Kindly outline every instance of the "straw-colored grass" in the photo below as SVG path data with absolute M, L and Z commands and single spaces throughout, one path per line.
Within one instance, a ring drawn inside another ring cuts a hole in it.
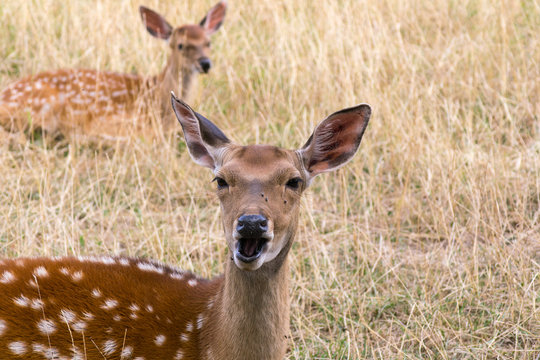
M 338 173 L 319 176 L 305 197 L 297 241 L 292 252 L 292 309 L 289 359 L 540 359 L 540 5 L 537 0 L 398 1 L 230 0 L 224 27 L 213 37 L 213 70 L 201 80 L 190 103 L 239 143 L 263 142 L 289 147 L 302 146 L 316 123 L 332 112 L 365 101 L 373 106 L 373 115 L 357 157 Z M 210 173 L 191 162 L 180 135 L 168 143 L 134 140 L 126 145 L 107 148 L 27 134 L 23 142 L 2 140 L 0 144 L 0 255 L 7 256 L 86 254 L 123 254 L 156 258 L 209 277 L 220 272 L 226 255 L 218 208 Z M 22 76 L 60 67 L 84 67 L 149 74 L 157 74 L 167 55 L 167 46 L 145 33 L 134 1 L 3 0 L 0 4 L 0 86 Z M 166 14 L 172 24 L 199 21 L 213 1 L 150 1 L 144 4 Z

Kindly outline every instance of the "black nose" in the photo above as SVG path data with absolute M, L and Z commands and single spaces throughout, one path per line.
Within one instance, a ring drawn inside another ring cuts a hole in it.
M 260 215 L 243 215 L 238 218 L 237 227 L 237 231 L 242 237 L 249 238 L 256 238 L 262 236 L 262 234 L 268 230 L 268 221 L 264 216 Z
M 199 63 L 204 73 L 207 73 L 211 67 L 211 62 L 209 58 L 204 57 L 204 58 L 199 59 Z

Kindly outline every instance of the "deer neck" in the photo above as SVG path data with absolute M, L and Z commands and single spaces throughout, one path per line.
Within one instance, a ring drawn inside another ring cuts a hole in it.
M 158 82 L 159 92 L 162 97 L 166 98 L 167 108 L 170 108 L 170 92 L 173 91 L 177 92 L 181 89 L 182 100 L 183 98 L 185 100 L 188 95 L 191 88 L 192 82 L 196 72 L 194 68 L 186 61 L 182 57 L 174 56 L 170 56 L 165 67 L 158 77 Z
M 185 100 L 188 96 L 196 72 L 191 65 L 190 67 L 184 59 L 177 56 L 170 56 L 165 67 L 159 75 L 152 77 L 149 81 L 149 85 L 152 90 L 153 87 L 155 96 L 153 97 L 160 107 L 162 118 L 166 119 L 169 118 L 175 126 L 176 122 L 170 108 L 170 96 L 171 91 L 181 94 L 181 98 Z
M 294 235 L 277 258 L 271 262 L 252 272 L 240 270 L 231 259 L 227 262 L 223 284 L 208 315 L 211 320 L 207 322 L 207 327 L 203 330 L 206 340 L 203 344 L 207 351 L 207 360 L 228 359 L 283 359 L 286 350 L 289 327 L 289 283 L 290 273 L 287 257 Z

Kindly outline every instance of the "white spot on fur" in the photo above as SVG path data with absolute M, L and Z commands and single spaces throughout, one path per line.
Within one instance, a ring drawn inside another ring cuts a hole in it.
M 145 360 L 145 358 L 143 357 L 136 357 L 136 358 L 132 360 Z
M 164 335 L 159 335 L 155 337 L 154 342 L 157 346 L 162 346 L 164 343 L 166 339 L 166 336 Z
M 113 340 L 111 339 L 104 342 L 102 350 L 104 355 L 109 355 L 113 354 L 116 350 L 117 346 L 116 342 Z
M 126 347 L 122 349 L 121 354 L 121 359 L 126 358 L 130 358 L 132 356 L 133 352 L 133 347 L 131 346 L 126 346 Z
M 15 280 L 15 277 L 12 272 L 8 271 L 4 271 L 1 278 L 0 279 L 0 283 L 6 284 L 11 282 Z
M 32 347 L 34 352 L 42 354 L 46 359 L 51 360 L 55 360 L 60 359 L 60 355 L 57 349 L 42 344 L 34 343 L 33 342 Z
M 140 308 L 137 304 L 133 303 L 129 306 L 129 310 L 130 310 L 134 312 L 139 311 L 140 309 Z
M 42 319 L 37 323 L 37 327 L 39 331 L 45 335 L 49 335 L 53 334 L 56 330 L 56 326 L 54 322 L 50 320 Z
M 7 324 L 6 321 L 0 319 L 0 336 L 4 334 L 7 328 Z
M 146 307 L 146 311 L 152 313 L 153 311 L 153 306 L 151 305 L 147 305 Z
M 189 340 L 189 336 L 186 334 L 181 334 L 180 336 L 180 340 L 184 342 L 190 341 Z
M 171 273 L 170 276 L 173 279 L 179 280 L 183 280 L 184 279 L 184 275 L 180 273 Z
M 155 273 L 163 274 L 164 271 L 163 268 L 162 268 L 150 263 L 138 263 L 137 265 L 139 269 L 143 270 L 144 271 L 157 272 Z
M 76 318 L 76 314 L 72 311 L 67 309 L 62 309 L 60 312 L 60 319 L 69 324 L 73 323 L 74 322 Z
M 184 356 L 184 353 L 182 349 L 179 349 L 176 354 L 174 360 L 182 360 Z
M 13 354 L 18 355 L 24 355 L 27 351 L 27 344 L 24 342 L 20 341 L 17 341 L 9 343 L 8 347 Z
M 104 257 L 100 257 L 99 260 L 102 263 L 108 265 L 116 264 L 116 263 L 115 259 L 109 256 L 102 256 Z
M 113 299 L 107 299 L 101 307 L 102 309 L 109 310 L 114 308 L 118 306 L 118 301 Z
M 203 315 L 201 314 L 200 313 L 197 319 L 197 329 L 201 330 L 203 323 Z
M 83 277 L 83 273 L 82 271 L 78 271 L 74 273 L 73 272 L 72 277 L 73 281 L 77 282 L 81 280 Z
M 21 294 L 19 297 L 13 299 L 14 303 L 19 306 L 24 307 L 30 306 L 29 305 L 29 299 L 25 296 Z
M 51 109 L 51 105 L 47 103 L 45 103 L 42 107 L 40 111 L 40 114 L 44 115 L 48 113 Z M 46 102 L 45 101 L 45 99 L 42 99 L 42 103 Z
M 125 95 L 129 94 L 128 93 L 126 89 L 121 90 L 113 91 L 111 95 L 113 96 L 111 97 L 117 97 Z
M 69 276 L 70 273 L 68 269 L 64 267 L 62 267 L 59 269 L 60 273 L 61 273 L 66 276 Z
M 85 360 L 86 358 L 86 356 L 84 356 L 80 349 L 74 345 L 71 345 L 71 347 L 72 355 L 71 360 Z
M 119 261 L 119 263 L 123 266 L 128 266 L 130 265 L 129 260 L 128 260 L 124 258 L 120 258 Z
M 86 329 L 87 325 L 87 323 L 83 321 L 77 321 L 79 322 L 74 322 L 71 326 L 72 329 L 77 332 L 81 333 Z
M 195 279 L 190 279 L 188 282 L 189 285 L 193 287 L 196 285 L 197 285 L 197 280 Z
M 81 99 L 80 97 L 76 97 L 71 99 L 71 102 L 78 105 L 86 105 L 91 103 L 92 102 L 88 99 Z
M 37 288 L 38 286 L 34 279 L 32 279 L 28 281 L 28 284 L 30 287 Z
M 92 320 L 94 319 L 94 315 L 91 313 L 87 312 L 83 312 L 83 317 L 87 320 Z
M 186 327 L 186 331 L 191 332 L 192 332 L 194 327 L 193 328 L 193 323 L 191 322 L 189 322 Z
M 92 295 L 94 298 L 98 298 L 102 296 L 102 294 L 100 290 L 96 288 L 92 290 Z
M 47 277 L 48 275 L 48 271 L 42 266 L 38 266 L 34 271 L 34 275 L 38 277 Z
M 120 315 L 116 314 L 113 316 L 113 320 L 116 321 L 121 321 L 122 319 Z
M 35 87 L 35 88 L 39 90 L 40 88 L 41 90 L 43 86 L 42 85 L 41 81 L 38 81 L 34 83 Z
M 44 305 L 44 302 L 40 299 L 38 298 L 34 298 L 36 299 L 31 300 L 30 307 L 35 310 L 39 310 L 43 309 Z
M 138 317 L 139 316 L 135 313 L 132 313 L 128 316 L 132 319 L 137 319 Z

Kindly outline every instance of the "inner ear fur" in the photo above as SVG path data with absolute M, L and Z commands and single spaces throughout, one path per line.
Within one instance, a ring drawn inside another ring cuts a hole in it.
M 227 2 L 224 0 L 222 0 L 209 10 L 205 17 L 200 21 L 200 25 L 204 28 L 207 35 L 210 35 L 216 32 L 221 26 L 224 20 L 226 14 L 227 6 Z
M 140 6 L 139 9 L 142 21 L 146 27 L 147 31 L 153 36 L 165 40 L 169 38 L 172 34 L 173 28 L 166 20 L 163 16 L 152 10 L 144 6 Z
M 214 169 L 216 165 L 216 150 L 226 145 L 231 142 L 224 133 L 214 124 L 209 120 L 200 114 L 196 113 L 191 107 L 178 98 L 172 92 L 171 97 L 172 106 L 175 114 L 182 127 L 188 150 L 192 158 L 196 163 L 209 168 Z
M 299 150 L 301 154 L 304 165 L 311 178 L 318 174 L 334 170 L 344 165 L 351 160 L 358 149 L 363 135 L 369 121 L 371 110 L 370 106 L 366 104 L 361 104 L 354 107 L 344 109 L 334 113 L 329 116 L 318 125 L 304 146 Z

